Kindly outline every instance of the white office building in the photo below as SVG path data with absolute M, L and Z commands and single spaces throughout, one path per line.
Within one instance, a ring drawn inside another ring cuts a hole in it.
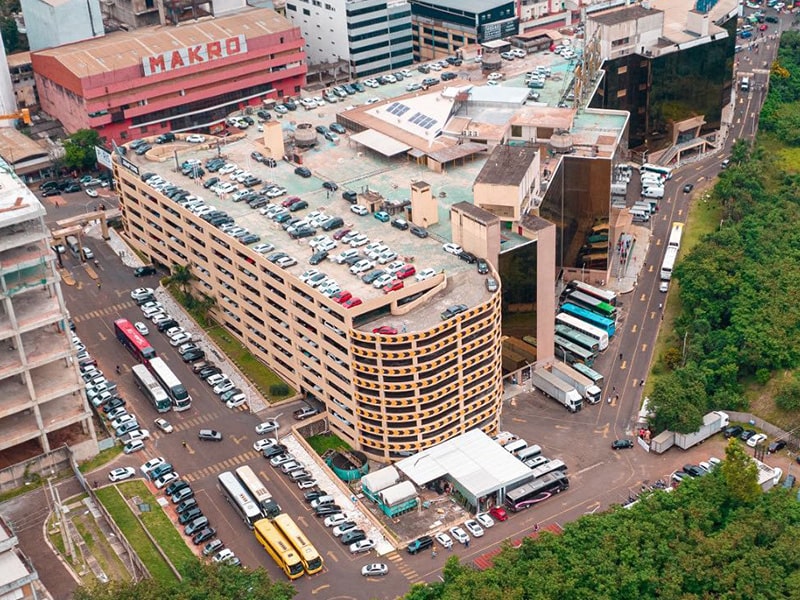
M 412 46 L 411 11 L 407 0 L 292 0 L 286 3 L 286 15 L 295 26 L 299 27 L 306 42 L 306 54 L 310 65 L 348 61 L 351 78 L 362 77 L 407 66 L 413 63 Z

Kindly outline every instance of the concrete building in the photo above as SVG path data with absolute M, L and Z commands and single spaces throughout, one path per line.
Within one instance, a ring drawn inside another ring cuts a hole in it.
M 34 75 L 31 60 L 30 52 L 14 53 L 7 57 L 8 69 L 10 74 L 16 106 L 20 108 L 34 108 L 38 106 L 38 97 L 36 92 Z
M 411 65 L 413 61 L 411 27 L 411 12 L 407 0 L 331 0 L 325 3 L 306 0 L 296 0 L 286 3 L 286 15 L 295 26 L 299 28 L 305 41 L 305 50 L 310 65 L 346 61 L 349 65 L 350 78 L 362 77 Z
M 19 548 L 19 540 L 4 520 L 0 517 L 0 597 L 11 599 L 35 599 L 41 597 L 47 597 L 47 593 L 43 588 L 37 572 L 30 561 Z
M 519 22 L 514 0 L 410 0 L 413 30 L 413 51 L 415 61 L 425 61 L 433 59 L 441 59 L 454 54 L 456 50 L 464 46 L 505 38 L 518 33 Z
M 264 100 L 297 94 L 305 83 L 306 65 L 301 34 L 288 20 L 268 9 L 250 9 L 228 16 L 171 27 L 151 27 L 132 32 L 117 32 L 98 39 L 33 53 L 32 62 L 42 109 L 60 120 L 68 132 L 91 127 L 108 139 L 117 142 L 168 131 L 205 130 L 224 120 L 229 113 L 249 105 L 258 106 Z
M 263 254 L 229 236 L 142 181 L 145 169 L 174 181 L 176 176 L 169 163 L 147 162 L 135 155 L 124 161 L 114 153 L 114 172 L 121 194 L 125 232 L 133 246 L 145 256 L 165 265 L 189 265 L 197 278 L 194 289 L 215 299 L 214 317 L 256 357 L 272 368 L 296 390 L 325 404 L 330 429 L 375 460 L 395 460 L 476 428 L 492 433 L 497 429 L 502 395 L 501 376 L 500 293 L 487 291 L 484 278 L 473 266 L 444 251 L 434 238 L 421 239 L 371 218 L 362 218 L 357 226 L 364 236 L 379 240 L 397 253 L 400 263 L 431 271 L 426 279 L 404 278 L 399 287 L 381 290 L 349 272 L 348 265 L 327 261 L 318 267 L 357 299 L 341 305 L 301 279 L 313 250 L 304 240 L 293 240 L 272 221 L 245 205 L 217 199 L 193 181 L 181 180 L 179 185 L 206 199 L 207 204 L 225 211 L 239 223 L 300 263 L 282 268 L 277 257 Z M 307 195 L 310 208 L 351 221 L 348 203 L 341 198 Z M 214 155 L 213 151 L 196 151 L 181 156 L 204 159 Z M 358 201 L 364 205 L 371 199 L 362 194 Z M 395 333 L 378 332 L 385 325 Z
M 45 209 L 36 197 L 13 172 L 8 163 L 0 160 L 0 263 L 2 267 L 0 282 L 0 418 L 0 450 L 8 457 L 26 458 L 68 444 L 78 460 L 97 454 L 97 443 L 90 410 L 83 391 L 83 385 L 73 358 L 75 354 L 67 326 L 68 314 L 61 292 L 55 254 L 50 248 L 49 232 L 44 221 Z
M 629 139 L 629 148 L 645 152 L 691 143 L 702 149 L 704 141 L 698 139 L 702 134 L 719 129 L 723 107 L 730 102 L 735 48 L 738 4 L 735 0 L 722 0 L 710 4 L 707 12 L 696 10 L 694 0 L 655 0 L 646 4 L 634 5 L 591 13 L 586 22 L 586 40 L 596 40 L 604 76 L 589 106 L 628 111 L 631 115 Z
M 104 28 L 99 0 L 21 0 L 21 4 L 30 50 L 33 51 L 60 46 L 104 35 Z

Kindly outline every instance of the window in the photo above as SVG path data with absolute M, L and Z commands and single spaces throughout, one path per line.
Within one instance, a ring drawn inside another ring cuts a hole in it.
M 620 75 L 627 73 L 628 68 L 627 67 L 626 65 L 620 65 L 617 70 L 617 74 Z
M 617 91 L 617 97 L 620 98 L 626 97 L 627 93 L 627 90 L 625 89 L 621 89 Z
M 310 11 L 307 9 L 303 9 L 303 14 L 306 16 L 310 16 Z

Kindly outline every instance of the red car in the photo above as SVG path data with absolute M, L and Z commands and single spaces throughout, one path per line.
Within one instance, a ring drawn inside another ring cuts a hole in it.
M 395 279 L 383 287 L 383 292 L 388 294 L 389 293 L 403 288 L 404 284 L 402 280 Z
M 768 27 L 766 24 L 761 24 L 760 26 L 759 24 L 759 31 L 765 31 L 769 28 Z
M 362 304 L 362 300 L 360 298 L 352 297 L 348 300 L 346 301 L 341 305 L 348 309 Z
M 394 335 L 398 333 L 397 329 L 393 327 L 389 326 L 381 326 L 372 330 L 372 333 L 376 334 L 387 335 Z
M 301 198 L 296 196 L 290 196 L 281 203 L 281 207 L 282 206 L 287 208 L 290 207 L 301 200 Z
M 338 231 L 333 235 L 333 239 L 338 241 L 340 240 L 352 230 L 348 228 L 345 228 Z
M 489 514 L 495 519 L 502 522 L 508 520 L 508 515 L 505 509 L 497 506 L 490 509 Z
M 400 270 L 395 273 L 395 276 L 399 279 L 404 279 L 416 275 L 416 270 L 414 266 L 409 264 L 405 264 Z
M 331 297 L 336 302 L 340 304 L 344 303 L 352 298 L 352 294 L 349 291 L 343 290 L 336 293 Z

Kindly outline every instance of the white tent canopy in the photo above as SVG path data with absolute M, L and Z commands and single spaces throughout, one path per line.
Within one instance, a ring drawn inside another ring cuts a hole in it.
M 373 493 L 377 493 L 393 485 L 399 481 L 400 477 L 399 473 L 394 466 L 388 466 L 379 470 L 364 476 L 361 480 L 362 487 Z
M 367 147 L 388 157 L 394 156 L 410 150 L 411 146 L 398 141 L 391 137 L 375 130 L 368 129 L 359 133 L 350 136 L 350 140 Z
M 409 481 L 404 481 L 385 489 L 380 492 L 380 497 L 383 503 L 387 506 L 392 506 L 413 498 L 417 497 L 417 492 L 414 484 Z

